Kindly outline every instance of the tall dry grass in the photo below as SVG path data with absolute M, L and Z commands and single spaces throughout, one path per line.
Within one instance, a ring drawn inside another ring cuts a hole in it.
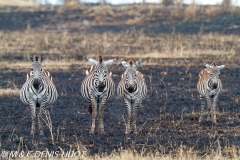
M 5 89 L 0 89 L 0 97 L 10 96 L 14 96 L 14 97 L 19 95 L 19 89 L 13 89 L 7 88 Z
M 8 81 L 7 85 L 6 86 L 5 85 L 3 89 L 1 86 L 0 91 L 0 97 L 10 97 L 8 96 L 13 97 L 19 96 L 20 89 L 18 88 L 14 82 Z
M 107 33 L 71 34 L 67 32 L 61 33 L 36 33 L 33 31 L 20 32 L 16 31 L 12 32 L 0 32 L 0 37 L 3 41 L 0 41 L 1 57 L 5 57 L 6 60 L 9 55 L 9 61 L 18 61 L 18 59 L 11 59 L 10 57 L 19 56 L 25 60 L 29 59 L 29 53 L 33 53 L 55 55 L 54 59 L 63 60 L 76 59 L 81 60 L 85 55 L 92 56 L 102 54 L 107 56 L 122 57 L 140 56 L 156 58 L 161 58 L 196 57 L 204 54 L 217 55 L 233 55 L 240 50 L 239 35 L 225 35 L 214 33 L 203 34 L 201 33 L 194 35 L 187 35 L 179 33 L 165 34 L 158 34 L 154 35 L 150 34 L 146 34 L 142 31 L 131 30 L 133 31 L 125 31 L 118 33 Z

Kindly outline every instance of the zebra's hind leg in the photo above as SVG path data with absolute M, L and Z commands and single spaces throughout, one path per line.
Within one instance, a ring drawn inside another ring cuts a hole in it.
M 35 103 L 34 103 L 30 105 L 32 118 L 32 123 L 31 130 L 30 134 L 32 135 L 35 134 L 35 128 L 36 114 L 36 107 Z
M 201 94 L 200 96 L 201 106 L 201 110 L 200 114 L 199 123 L 201 123 L 203 118 L 204 109 L 205 105 L 205 100 L 203 96 Z
M 105 133 L 104 128 L 103 120 L 104 118 L 104 110 L 106 103 L 106 98 L 102 100 L 101 101 L 99 111 L 99 119 L 100 131 L 103 135 Z
M 95 132 L 96 121 L 97 113 L 97 103 L 94 97 L 91 97 L 91 101 L 92 113 L 92 122 L 91 129 L 89 133 L 92 134 Z
M 125 133 L 127 134 L 130 133 L 131 129 L 130 131 L 130 125 L 131 115 L 132 117 L 131 112 L 131 103 L 128 101 L 130 100 L 124 99 L 125 107 L 126 105 L 127 115 L 126 129 Z

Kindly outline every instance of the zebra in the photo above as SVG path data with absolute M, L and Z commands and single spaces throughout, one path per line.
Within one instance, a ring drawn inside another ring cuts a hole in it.
M 45 113 L 46 109 L 45 108 L 50 105 L 54 103 L 57 99 L 58 94 L 55 86 L 52 80 L 52 78 L 51 74 L 47 71 L 42 69 L 42 62 L 44 58 L 43 54 L 39 57 L 34 55 L 30 55 L 30 58 L 32 62 L 31 69 L 31 71 L 27 74 L 27 78 L 20 91 L 20 99 L 24 104 L 29 105 L 30 105 L 32 118 L 31 134 L 32 136 L 35 132 L 36 111 L 36 107 L 40 107 L 38 115 L 38 127 L 40 135 L 44 135 L 42 124 L 42 113 Z
M 142 61 L 141 57 L 134 65 L 132 60 L 131 59 L 128 65 L 125 61 L 121 60 L 121 63 L 125 68 L 126 69 L 122 76 L 117 88 L 117 92 L 119 96 L 123 99 L 126 106 L 127 112 L 127 116 L 126 131 L 125 133 L 127 134 L 131 132 L 131 130 L 130 126 L 131 126 L 133 131 L 136 135 L 137 132 L 136 127 L 136 120 L 137 110 L 138 108 L 141 104 L 142 100 L 146 97 L 147 93 L 147 87 L 142 73 L 136 70 L 141 65 Z
M 197 85 L 197 89 L 200 95 L 201 106 L 201 110 L 200 114 L 199 123 L 203 122 L 202 121 L 203 113 L 205 105 L 205 101 L 204 97 L 205 97 L 207 101 L 208 117 L 207 119 L 210 120 L 209 114 L 211 117 L 211 121 L 214 123 L 216 123 L 216 104 L 218 97 L 219 94 L 222 90 L 222 83 L 219 77 L 220 73 L 220 70 L 224 68 L 226 66 L 224 65 L 217 66 L 216 63 L 212 63 L 211 65 L 207 64 L 206 65 L 207 68 L 203 69 L 199 74 L 199 79 Z
M 91 128 L 89 133 L 92 134 L 95 132 L 95 126 L 97 114 L 98 114 L 99 118 L 99 126 L 101 134 L 105 133 L 104 128 L 103 120 L 104 116 L 104 109 L 106 105 L 107 100 L 111 98 L 113 95 L 115 91 L 115 85 L 113 80 L 112 79 L 112 73 L 107 67 L 113 63 L 115 59 L 112 59 L 107 61 L 103 61 L 103 59 L 102 55 L 98 55 L 98 61 L 95 60 L 87 57 L 88 61 L 93 65 L 91 67 L 86 70 L 86 76 L 82 82 L 81 89 L 81 95 L 89 101 L 88 112 L 92 114 L 92 123 Z M 97 112 L 97 106 L 99 103 L 99 109 Z

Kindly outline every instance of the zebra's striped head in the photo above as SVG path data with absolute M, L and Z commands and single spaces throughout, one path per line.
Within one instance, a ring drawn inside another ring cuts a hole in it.
M 30 76 L 31 76 L 33 85 L 36 90 L 38 89 L 40 84 L 41 84 L 42 76 L 42 62 L 44 57 L 42 54 L 40 57 L 33 55 L 30 56 L 32 62 Z
M 206 64 L 206 66 L 209 70 L 210 78 L 210 83 L 213 87 L 215 90 L 218 86 L 219 77 L 220 73 L 220 70 L 224 68 L 226 66 L 224 65 L 217 66 L 215 63 L 210 64 L 212 65 Z
M 98 56 L 98 61 L 94 60 L 95 59 L 88 58 L 89 62 L 92 63 L 93 67 L 92 66 L 93 74 L 93 81 L 94 87 L 98 89 L 99 92 L 103 92 L 106 86 L 106 81 L 108 73 L 111 77 L 111 73 L 108 69 L 108 66 L 112 64 L 113 63 L 115 59 L 110 60 L 106 61 L 103 61 L 103 59 L 101 55 Z
M 123 66 L 124 66 L 126 70 L 125 69 L 124 76 L 126 77 L 125 82 L 125 86 L 129 93 L 131 93 L 135 91 L 136 90 L 137 82 L 136 73 L 137 75 L 137 68 L 141 65 L 142 61 L 141 57 L 135 64 L 134 64 L 132 60 L 131 60 L 128 65 L 125 61 L 121 60 L 123 61 L 121 62 Z

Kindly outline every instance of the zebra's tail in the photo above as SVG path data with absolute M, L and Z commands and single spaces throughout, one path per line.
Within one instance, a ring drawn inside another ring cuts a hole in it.
M 91 103 L 90 103 L 87 109 L 87 113 L 90 114 L 92 114 L 92 108 Z

